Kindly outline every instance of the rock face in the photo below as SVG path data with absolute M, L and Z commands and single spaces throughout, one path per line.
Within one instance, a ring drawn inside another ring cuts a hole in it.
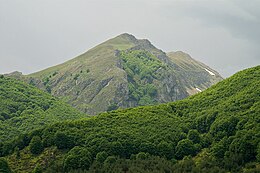
M 48 92 L 62 99 L 82 111 L 92 115 L 105 111 L 136 106 L 163 103 L 178 100 L 205 89 L 223 79 L 217 72 L 203 64 L 194 60 L 187 54 L 180 52 L 174 52 L 167 54 L 154 46 L 146 39 L 140 40 L 129 34 L 122 34 L 99 45 L 91 49 L 85 53 L 71 60 L 64 63 L 39 72 L 24 76 L 19 75 L 19 78 Z M 209 74 L 209 71 L 216 75 Z

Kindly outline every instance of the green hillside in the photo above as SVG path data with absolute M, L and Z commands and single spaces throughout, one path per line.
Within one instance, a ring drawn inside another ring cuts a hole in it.
M 82 118 L 87 116 L 85 114 L 81 113 L 65 103 L 60 101 L 49 94 L 42 91 L 35 87 L 20 81 L 6 77 L 0 76 L 0 145 L 1 147 L 1 142 L 5 142 L 11 140 L 20 135 L 44 126 L 64 120 L 69 120 Z
M 151 44 L 151 42 L 145 39 L 137 39 L 132 35 L 125 33 L 106 41 L 75 58 L 62 64 L 25 76 L 16 72 L 8 75 L 10 76 L 21 79 L 42 89 L 63 100 L 78 109 L 89 114 L 94 115 L 103 112 L 120 108 L 125 108 L 134 107 L 142 105 L 151 105 L 183 99 L 190 95 L 205 89 L 222 80 L 222 78 L 217 72 L 194 60 L 190 63 L 191 58 L 185 55 L 175 56 L 171 53 L 168 55 Z M 189 65 L 196 65 L 191 69 L 177 62 L 182 61 Z M 214 75 L 212 75 L 204 69 L 206 68 L 210 71 L 214 71 Z
M 260 172 L 260 166 L 260 87 L 260 65 L 240 72 L 229 78 L 217 84 L 203 92 L 183 100 L 171 103 L 154 106 L 147 106 L 103 113 L 95 117 L 83 120 L 61 122 L 42 129 L 29 134 L 30 144 L 21 150 L 17 150 L 11 155 L 5 157 L 11 169 L 18 172 L 27 172 L 39 170 L 46 172 L 79 172 L 79 168 L 85 172 L 209 172 Z M 40 143 L 41 149 L 37 147 Z

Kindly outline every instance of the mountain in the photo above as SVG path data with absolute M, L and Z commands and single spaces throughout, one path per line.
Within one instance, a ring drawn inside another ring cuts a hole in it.
M 22 172 L 30 172 L 34 169 L 40 169 L 44 172 L 80 172 L 80 168 L 84 172 L 177 172 L 259 172 L 260 168 L 260 115 L 260 65 L 256 67 L 244 70 L 200 93 L 180 101 L 153 106 L 146 106 L 104 113 L 88 119 L 57 123 L 36 131 L 27 136 L 31 140 L 30 144 L 14 154 L 4 157 L 12 170 Z M 37 143 L 41 144 L 41 140 L 43 144 L 41 151 L 35 155 L 31 153 Z
M 172 63 L 175 64 L 176 71 L 178 72 L 179 78 L 184 85 L 188 89 L 186 89 L 190 96 L 191 95 L 192 95 L 208 88 L 213 84 L 218 83 L 221 79 L 220 74 L 206 65 L 193 59 L 191 56 L 181 51 L 176 51 L 178 52 L 171 52 L 167 53 L 167 55 Z
M 182 99 L 192 94 L 197 93 L 222 80 L 222 78 L 216 71 L 193 59 L 187 54 L 178 52 L 167 54 L 153 46 L 150 41 L 143 39 L 137 39 L 132 35 L 124 33 L 91 49 L 85 53 L 71 60 L 59 65 L 43 70 L 39 72 L 24 76 L 17 72 L 8 75 L 14 76 L 47 91 L 53 95 L 60 98 L 80 110 L 89 114 L 97 114 L 101 112 L 113 110 L 119 108 L 125 108 L 143 105 L 151 105 L 159 103 L 164 103 Z
M 37 88 L 20 81 L 2 76 L 0 76 L 0 148 L 2 142 L 11 141 L 16 137 L 20 135 L 44 126 L 64 120 L 69 120 L 82 118 L 87 116 L 74 108 L 67 104 L 60 101 L 49 94 L 44 92 Z

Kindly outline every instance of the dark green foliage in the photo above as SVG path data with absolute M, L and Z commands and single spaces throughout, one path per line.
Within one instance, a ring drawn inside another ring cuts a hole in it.
M 32 172 L 33 173 L 42 173 L 43 172 L 41 166 L 38 164 L 37 164 Z
M 0 158 L 0 173 L 11 173 L 11 169 L 10 169 L 8 164 L 6 160 L 4 158 Z
M 107 167 L 109 167 L 117 161 L 115 160 L 117 160 L 115 156 L 108 156 L 104 162 L 104 166 Z
M 257 156 L 257 161 L 260 162 L 260 142 L 258 145 L 257 151 L 257 155 L 256 158 Z
M 236 126 L 238 122 L 238 118 L 232 116 L 232 117 L 229 118 L 216 121 L 212 124 L 210 132 L 216 139 L 217 140 L 221 139 L 226 136 L 229 136 L 234 135 L 235 129 L 236 131 Z
M 108 155 L 107 152 L 104 151 L 102 152 L 97 153 L 96 157 L 96 161 L 100 163 L 105 163 L 103 162 L 107 159 Z
M 67 171 L 75 169 L 88 169 L 90 166 L 92 162 L 92 156 L 90 152 L 85 148 L 84 147 L 80 147 L 76 146 L 68 152 L 68 153 L 64 159 L 64 170 Z
M 40 154 L 43 150 L 44 149 L 43 146 L 41 139 L 39 136 L 34 136 L 31 140 L 30 145 L 29 143 L 30 152 L 33 154 Z
M 173 158 L 174 154 L 174 149 L 171 143 L 165 142 L 166 141 L 161 141 L 157 146 L 157 151 L 159 156 L 163 157 L 167 157 L 165 158 L 169 159 Z
M 188 139 L 184 139 L 180 141 L 179 141 L 176 147 L 176 157 L 179 159 L 183 158 L 184 156 L 191 155 L 195 155 L 196 153 L 196 149 L 192 141 Z
M 145 160 L 147 157 L 148 159 L 148 153 L 141 152 L 136 155 L 136 159 Z
M 55 135 L 54 142 L 58 149 L 68 149 L 72 147 L 73 147 L 73 141 L 72 137 L 68 136 L 66 133 L 58 131 L 58 132 L 55 133 Z
M 14 151 L 16 155 L 16 158 L 19 159 L 20 159 L 21 155 L 20 157 L 20 151 L 18 147 L 15 147 Z
M 199 132 L 196 130 L 190 130 L 187 137 L 188 137 L 189 141 L 190 140 L 194 143 L 200 143 L 200 141 L 201 141 Z

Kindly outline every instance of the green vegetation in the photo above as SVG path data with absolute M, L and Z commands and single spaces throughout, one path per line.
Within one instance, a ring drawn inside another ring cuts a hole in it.
M 6 154 L 10 151 L 8 148 L 15 144 L 11 143 L 13 139 L 20 135 L 44 126 L 50 124 L 64 120 L 79 119 L 87 116 L 84 114 L 79 112 L 70 106 L 62 102 L 57 99 L 33 86 L 17 80 L 5 77 L 0 79 L 0 149 L 0 156 L 4 153 Z M 26 144 L 20 144 L 18 148 L 22 148 L 23 145 L 28 144 L 28 140 L 26 134 L 24 137 L 20 136 L 19 140 Z M 2 142 L 7 142 L 5 141 L 10 141 L 10 146 L 3 146 Z
M 0 158 L 0 172 L 3 173 L 11 173 L 11 171 L 6 160 L 4 158 Z
M 235 172 L 255 172 L 259 171 L 260 115 L 260 65 L 240 72 L 233 76 L 215 85 L 206 91 L 184 100 L 166 104 L 154 106 L 147 106 L 103 113 L 97 116 L 88 119 L 62 122 L 34 131 L 28 134 L 29 140 L 38 135 L 43 140 L 44 151 L 38 156 L 27 154 L 27 164 L 18 162 L 14 153 L 6 157 L 10 166 L 14 171 L 19 170 L 26 172 L 32 171 L 35 168 L 30 166 L 32 162 L 42 163 L 46 159 L 50 158 L 51 164 L 42 164 L 43 171 L 50 172 L 116 172 Z M 68 137 L 73 142 L 68 145 L 61 147 L 58 141 Z M 21 151 L 21 161 L 23 159 L 28 147 Z M 53 155 L 49 156 L 50 150 L 52 150 Z
M 155 79 L 159 77 L 156 71 L 160 68 L 165 67 L 160 60 L 150 53 L 146 51 L 140 50 L 136 50 L 132 51 L 122 51 L 120 52 L 120 56 L 123 60 L 123 68 L 126 72 L 127 74 L 129 93 L 130 100 L 138 101 L 138 105 L 147 105 L 154 104 L 156 103 L 157 89 L 153 83 L 153 79 L 156 78 Z
M 72 149 L 71 149 L 65 157 L 63 166 L 65 171 L 73 170 L 78 169 L 85 169 L 85 170 L 89 168 L 92 162 L 92 156 L 90 152 L 85 148 L 83 147 L 76 146 Z
M 30 152 L 33 154 L 40 154 L 43 150 L 44 149 L 43 146 L 41 139 L 39 136 L 34 136 L 31 140 L 30 145 L 29 143 Z

